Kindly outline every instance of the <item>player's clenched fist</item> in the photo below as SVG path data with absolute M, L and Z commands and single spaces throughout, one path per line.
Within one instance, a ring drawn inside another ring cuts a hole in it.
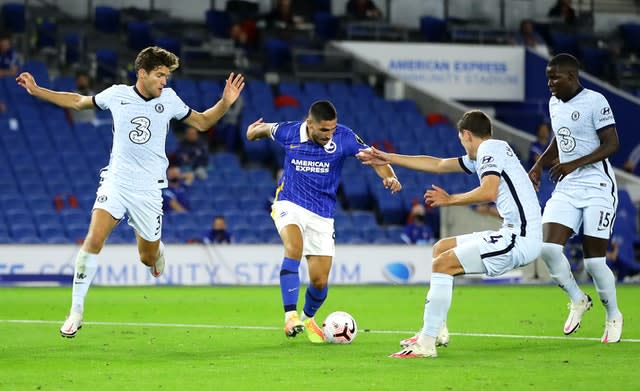
M 16 78 L 17 84 L 26 89 L 29 94 L 33 95 L 34 91 L 38 87 L 35 81 L 35 80 L 31 74 L 27 72 L 23 72 Z

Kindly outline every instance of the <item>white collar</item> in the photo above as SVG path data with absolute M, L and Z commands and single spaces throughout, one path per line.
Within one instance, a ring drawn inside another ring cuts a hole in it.
M 303 121 L 300 127 L 300 143 L 303 143 L 309 140 L 308 134 L 307 131 L 307 125 L 306 121 L 307 120 Z

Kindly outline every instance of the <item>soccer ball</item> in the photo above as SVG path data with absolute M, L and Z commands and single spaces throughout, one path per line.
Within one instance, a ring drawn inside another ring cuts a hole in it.
M 357 334 L 357 325 L 355 320 L 348 312 L 338 311 L 330 314 L 326 317 L 323 323 L 323 331 L 325 339 L 325 342 L 329 343 L 344 344 L 349 344 L 354 340 Z

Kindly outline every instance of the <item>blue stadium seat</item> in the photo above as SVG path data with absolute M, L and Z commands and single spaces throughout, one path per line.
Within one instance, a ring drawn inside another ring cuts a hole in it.
M 375 216 L 373 212 L 363 211 L 353 211 L 351 214 L 351 218 L 354 227 L 358 228 L 369 227 L 377 227 L 377 222 Z
M 369 188 L 366 179 L 361 176 L 352 176 L 347 182 L 346 180 L 341 183 L 342 190 L 345 196 L 349 208 L 354 209 L 370 209 L 372 205 L 373 200 L 369 192 Z
M 45 48 L 56 48 L 57 44 L 57 36 L 58 28 L 57 24 L 53 18 L 45 17 L 36 19 L 36 47 L 40 49 Z
M 265 40 L 263 46 L 265 53 L 265 64 L 268 70 L 285 70 L 290 66 L 291 60 L 291 51 L 290 44 L 286 41 L 278 39 L 270 38 Z
M 208 31 L 216 37 L 221 38 L 228 38 L 230 33 L 231 23 L 230 15 L 224 11 L 220 11 L 213 9 L 208 9 L 205 14 L 205 21 Z
M 65 58 L 65 65 L 71 65 L 80 62 L 86 46 L 84 38 L 80 33 L 75 32 L 71 32 L 64 35 L 63 39 Z M 73 91 L 75 88 L 75 81 L 71 88 L 57 88 L 57 90 L 68 91 Z M 69 87 L 68 83 L 65 87 Z
M 402 224 L 405 222 L 407 213 L 408 212 L 405 208 L 403 200 L 398 194 L 391 194 L 385 189 L 374 191 L 374 196 L 376 200 L 376 206 L 381 218 L 382 224 Z
M 560 32 L 551 32 L 551 41 L 554 54 L 563 53 L 567 53 L 571 54 L 575 56 L 579 56 L 580 49 L 578 40 L 576 36 L 572 34 L 568 34 Z
M 11 2 L 13 3 L 6 3 L 2 5 L 2 12 L 3 26 L 7 29 L 13 33 L 24 33 L 26 25 L 25 10 L 25 3 Z
M 118 32 L 120 25 L 120 10 L 109 6 L 95 6 L 95 16 L 94 21 L 96 30 L 106 33 L 114 33 Z
M 335 39 L 339 30 L 339 19 L 330 12 L 317 12 L 313 17 L 314 24 L 316 36 L 322 40 L 331 40 Z
M 180 57 L 182 44 L 180 40 L 174 37 L 170 36 L 163 36 L 155 39 L 154 43 L 155 45 L 171 52 Z
M 118 67 L 118 54 L 113 50 L 106 48 L 103 48 L 96 50 L 95 54 L 97 66 L 96 77 L 99 79 L 107 78 L 108 79 L 114 79 L 117 77 Z
M 261 240 L 253 227 L 246 226 L 242 227 L 233 228 L 230 230 L 232 237 L 234 243 L 245 244 L 251 244 L 260 243 Z
M 421 16 L 420 19 L 420 32 L 424 40 L 430 42 L 443 42 L 447 40 L 447 26 L 445 21 L 441 19 L 435 17 L 429 16 Z
M 75 243 L 82 242 L 87 234 L 88 230 L 88 224 L 65 224 L 64 226 L 66 233 L 66 235 L 69 241 Z
M 629 23 L 621 24 L 619 27 L 620 32 L 624 43 L 624 47 L 626 51 L 640 53 L 640 24 L 631 22 L 633 23 Z

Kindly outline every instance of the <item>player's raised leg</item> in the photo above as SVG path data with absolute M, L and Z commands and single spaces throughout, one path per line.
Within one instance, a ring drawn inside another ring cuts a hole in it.
M 315 315 L 326 299 L 328 292 L 328 278 L 332 263 L 332 256 L 308 256 L 307 259 L 310 281 L 305 294 L 305 302 L 301 319 L 303 321 L 308 339 L 313 343 L 320 343 L 324 342 L 324 335 L 322 329 L 317 324 L 314 319 Z
M 282 228 L 279 233 L 283 242 L 285 255 L 281 264 L 280 277 L 280 284 L 281 294 L 285 315 L 285 324 L 284 329 L 286 337 L 294 337 L 304 331 L 304 326 L 297 312 L 297 304 L 299 296 L 300 280 L 298 271 L 302 254 L 303 241 L 301 232 L 297 225 L 291 224 Z
M 93 209 L 89 230 L 81 249 L 76 256 L 75 262 L 73 283 L 72 290 L 72 303 L 70 313 L 60 329 L 62 337 L 73 338 L 82 326 L 84 307 L 84 302 L 90 286 L 97 270 L 97 257 L 110 233 L 118 222 L 118 220 L 114 218 L 106 211 L 102 209 Z

